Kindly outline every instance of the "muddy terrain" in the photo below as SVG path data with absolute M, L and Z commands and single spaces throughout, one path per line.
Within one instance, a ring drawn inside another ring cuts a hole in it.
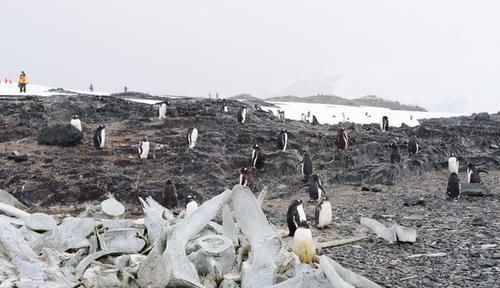
M 332 202 L 334 219 L 332 227 L 322 230 L 313 229 L 313 233 L 319 242 L 369 234 L 370 239 L 322 251 L 343 265 L 385 287 L 494 287 L 500 272 L 499 189 L 500 124 L 498 115 L 479 114 L 468 117 L 423 120 L 418 127 L 391 127 L 390 132 L 382 132 L 377 124 L 369 125 L 342 123 L 349 133 L 349 149 L 345 151 L 336 149 L 335 136 L 340 125 L 316 125 L 295 121 L 280 122 L 270 113 L 249 108 L 250 114 L 245 125 L 237 123 L 236 114 L 241 102 L 229 101 L 229 114 L 223 114 L 215 101 L 195 99 L 170 99 L 166 120 L 157 120 L 158 106 L 131 102 L 117 97 L 77 95 L 45 97 L 4 97 L 0 99 L 0 189 L 8 191 L 33 211 L 76 215 L 88 205 L 102 201 L 109 192 L 127 206 L 127 213 L 140 216 L 138 197 L 151 196 L 161 203 L 164 183 L 169 178 L 175 182 L 181 203 L 190 193 L 202 202 L 238 183 L 240 168 L 248 166 L 252 146 L 257 142 L 266 154 L 266 167 L 256 174 L 257 183 L 252 188 L 256 194 L 266 186 L 270 192 L 263 208 L 270 221 L 280 229 L 286 230 L 286 211 L 289 203 L 296 198 L 308 201 L 306 190 L 300 188 L 302 176 L 296 167 L 304 150 L 311 154 L 315 172 L 319 175 Z M 489 171 L 482 179 L 488 189 L 485 197 L 463 197 L 458 201 L 451 201 L 446 198 L 447 159 L 452 151 L 457 154 L 461 164 L 460 177 L 465 182 L 465 163 L 470 161 Z M 38 138 L 41 130 L 59 123 L 68 124 L 73 114 L 78 114 L 83 124 L 83 143 L 73 147 L 38 145 Z M 398 224 L 417 229 L 417 242 L 412 244 L 389 244 L 358 223 L 361 217 L 373 218 L 387 225 Z M 102 150 L 94 149 L 92 139 L 94 131 L 101 124 L 106 124 L 106 147 Z M 148 137 L 152 150 L 147 160 L 138 160 L 137 145 L 143 136 Z M 278 132 L 284 127 L 290 132 L 287 152 L 278 151 L 276 144 Z M 193 150 L 187 150 L 186 133 L 191 126 L 199 130 L 198 143 Z M 415 135 L 423 150 L 411 158 L 406 151 L 407 140 Z M 402 162 L 398 165 L 389 162 L 391 141 L 401 148 Z M 308 218 L 313 219 L 314 205 L 306 203 L 305 208 Z M 380 188 L 380 192 L 362 191 L 362 186 Z M 14 157 L 14 150 L 26 155 L 27 159 Z

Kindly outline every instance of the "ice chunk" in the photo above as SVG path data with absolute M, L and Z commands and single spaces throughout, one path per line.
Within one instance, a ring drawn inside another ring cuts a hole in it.
M 309 274 L 304 274 L 293 278 L 275 285 L 270 288 L 332 288 L 331 284 L 325 276 L 323 272 L 319 271 Z
M 242 288 L 255 288 L 272 286 L 276 283 L 277 266 L 275 262 L 281 247 L 281 243 L 280 238 L 276 230 L 270 226 L 257 200 L 253 194 L 248 188 L 241 185 L 236 185 L 233 189 L 233 195 L 232 199 L 234 215 L 239 226 L 242 232 L 248 240 L 251 247 L 251 251 L 249 259 L 243 263 L 241 284 Z
M 35 213 L 25 217 L 25 222 L 27 227 L 32 230 L 34 231 L 41 232 L 50 230 L 54 229 L 57 225 L 57 224 L 56 220 L 52 218 L 53 217 L 44 213 Z
M 136 253 L 142 250 L 146 244 L 146 240 L 139 238 L 136 230 L 132 228 L 120 228 L 106 231 L 100 236 L 101 246 L 109 250 L 117 250 L 129 253 Z
M 235 245 L 239 244 L 238 243 L 238 232 L 236 224 L 234 220 L 233 214 L 228 205 L 224 205 L 223 210 L 223 232 L 224 236 L 225 236 L 232 240 Z
M 202 287 L 196 268 L 188 259 L 185 250 L 186 243 L 195 236 L 216 216 L 217 212 L 231 197 L 232 191 L 228 190 L 209 200 L 204 203 L 188 217 L 185 218 L 165 231 L 157 241 L 155 246 L 139 269 L 138 274 L 138 280 L 140 285 L 154 287 L 163 287 L 167 286 L 172 287 Z
M 189 255 L 188 259 L 195 264 L 199 274 L 206 275 L 210 275 L 218 282 L 220 282 L 225 274 L 230 272 L 234 265 L 236 256 L 232 241 L 226 237 L 218 235 L 206 235 L 197 239 L 197 243 L 201 249 Z
M 360 223 L 374 231 L 377 235 L 377 236 L 386 240 L 390 243 L 394 243 L 395 241 L 404 242 L 410 242 L 412 243 L 416 241 L 416 231 L 415 229 L 402 226 L 398 225 L 394 225 L 389 228 L 385 227 L 382 223 L 370 218 L 361 218 Z
M 348 287 L 366 288 L 382 288 L 381 286 L 364 277 L 357 274 L 343 267 L 339 264 L 334 261 L 330 258 L 324 255 L 320 257 L 320 262 L 321 268 L 326 275 L 327 273 L 327 278 L 332 269 L 334 270 L 338 276 L 342 278 L 342 280 L 350 284 Z
M 119 217 L 123 215 L 125 211 L 125 207 L 119 202 L 113 198 L 111 196 L 111 198 L 104 200 L 101 204 L 101 208 L 104 213 L 112 217 Z
M 42 247 L 46 247 L 58 249 L 60 251 L 65 251 L 69 249 L 76 249 L 90 246 L 89 240 L 86 238 L 94 231 L 95 219 L 85 218 L 66 217 L 55 229 L 45 233 L 47 236 L 42 238 L 41 242 L 37 241 L 35 250 L 40 251 Z
M 3 203 L 4 203 L 19 209 L 24 210 L 29 209 L 25 205 L 20 202 L 12 195 L 6 191 L 1 189 L 0 190 L 0 202 Z
M 148 241 L 153 244 L 160 236 L 164 230 L 171 222 L 175 221 L 175 218 L 171 212 L 162 206 L 157 202 L 150 196 L 144 201 L 141 197 L 139 199 L 143 207 L 144 212 L 145 216 L 144 223 L 147 231 Z
M 30 214 L 22 210 L 8 204 L 7 204 L 0 202 L 0 212 L 2 212 L 6 215 L 8 216 L 12 216 L 18 218 L 23 218 L 30 215 Z

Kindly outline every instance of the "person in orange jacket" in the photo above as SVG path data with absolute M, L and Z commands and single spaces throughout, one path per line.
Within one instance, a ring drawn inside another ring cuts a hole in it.
M 26 72 L 22 71 L 19 77 L 19 80 L 18 85 L 20 89 L 20 93 L 26 93 L 26 86 L 28 82 L 28 78 L 25 73 Z

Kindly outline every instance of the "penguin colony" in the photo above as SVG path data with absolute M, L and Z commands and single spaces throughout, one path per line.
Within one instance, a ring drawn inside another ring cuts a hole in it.
M 309 195 L 309 202 L 314 204 L 314 223 L 317 228 L 322 229 L 327 228 L 332 222 L 332 205 L 318 175 L 313 173 L 313 166 L 311 155 L 306 151 L 302 151 L 303 159 L 297 164 L 302 174 L 304 184 L 300 188 L 306 188 Z M 300 260 L 305 263 L 310 263 L 315 255 L 315 245 L 311 230 L 304 209 L 304 202 L 299 199 L 294 199 L 288 208 L 287 214 L 288 236 L 293 237 L 292 244 L 292 251 L 297 254 Z M 252 147 L 252 152 L 249 167 L 242 167 L 239 171 L 239 184 L 252 189 L 255 184 L 256 174 L 263 171 L 265 164 L 265 155 L 262 148 L 258 143 Z M 447 188 L 447 195 L 452 199 L 458 199 L 460 196 L 459 161 L 453 152 L 448 160 L 448 168 L 449 174 Z M 178 205 L 178 197 L 175 183 L 169 178 L 165 183 L 163 194 L 164 205 L 169 209 L 175 209 Z M 488 173 L 487 171 L 477 168 L 473 163 L 467 163 L 467 183 L 481 183 L 480 173 Z M 346 129 L 341 126 L 336 135 L 336 145 L 339 150 L 348 150 L 349 141 Z M 93 139 L 95 149 L 103 149 L 105 145 L 105 125 L 99 125 L 95 131 Z M 282 152 L 286 152 L 288 146 L 289 136 L 287 129 L 283 127 L 277 136 L 277 149 Z M 187 195 L 184 209 L 185 217 L 189 217 L 200 206 L 193 195 Z M 139 159 L 143 160 L 148 158 L 150 147 L 147 137 L 143 137 L 137 146 Z M 198 129 L 193 127 L 188 129 L 186 138 L 188 149 L 195 149 L 198 135 Z M 390 143 L 390 160 L 392 164 L 399 165 L 401 161 L 401 156 L 398 143 Z M 416 137 L 412 137 L 407 143 L 408 153 L 411 156 L 418 154 L 421 150 Z M 243 103 L 237 113 L 237 121 L 242 124 L 246 122 L 248 115 L 247 106 Z M 169 101 L 159 102 L 159 119 L 165 119 L 167 106 L 171 105 Z M 69 123 L 81 132 L 82 125 L 78 115 L 74 115 Z M 381 131 L 387 132 L 389 128 L 389 120 L 387 116 L 382 116 Z M 228 105 L 225 100 L 221 100 L 222 105 L 219 111 L 223 114 L 229 113 Z M 285 122 L 285 111 L 278 111 L 278 122 Z M 316 117 L 312 115 L 312 125 L 319 124 Z M 261 107 L 254 105 L 256 111 L 262 111 Z M 307 121 L 306 115 L 302 113 L 302 121 Z M 311 117 L 308 111 L 307 118 Z M 343 119 L 347 117 L 342 113 Z

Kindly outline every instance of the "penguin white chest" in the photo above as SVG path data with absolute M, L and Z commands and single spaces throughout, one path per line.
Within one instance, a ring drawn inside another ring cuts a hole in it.
M 297 206 L 297 210 L 299 217 L 300 221 L 307 221 L 305 212 L 304 211 L 303 207 L 304 206 L 301 205 Z
M 149 152 L 150 147 L 150 143 L 147 141 L 145 141 L 140 143 L 139 151 L 139 155 L 140 159 L 147 159 Z
M 193 213 L 198 207 L 198 205 L 196 201 L 193 201 L 189 202 L 186 206 L 185 218 L 186 217 L 187 217 Z
M 284 133 L 284 140 L 283 151 L 287 150 L 286 149 L 287 143 L 288 138 L 287 133 Z
M 77 129 L 81 131 L 82 131 L 82 127 L 81 122 L 79 119 L 72 119 L 70 122 L 70 124 L 76 128 Z
M 242 123 L 244 123 L 246 119 L 246 113 L 247 113 L 246 109 L 243 109 L 241 115 L 242 113 Z
M 320 228 L 326 227 L 327 226 L 331 224 L 332 220 L 332 212 L 331 203 L 328 201 L 326 201 L 322 203 L 318 218 L 318 223 L 317 227 Z
M 292 245 L 292 250 L 299 258 L 301 262 L 306 263 L 310 263 L 315 255 L 315 246 L 311 231 L 310 229 L 299 227 L 295 232 Z
M 100 135 L 101 140 L 100 144 L 100 148 L 104 148 L 105 142 L 105 129 L 102 129 Z
M 473 173 L 472 169 L 469 169 L 468 167 L 467 172 L 467 183 L 471 183 L 470 180 L 471 180 L 471 176 Z
M 344 132 L 343 135 L 343 139 L 345 143 L 345 149 L 349 148 L 348 147 L 348 138 L 347 133 Z
M 198 131 L 195 127 L 188 135 L 188 141 L 189 149 L 193 149 L 195 147 L 198 135 Z
M 166 109 L 167 105 L 164 103 L 160 105 L 159 110 L 159 119 L 165 119 L 166 117 Z
M 459 166 L 459 162 L 456 157 L 450 157 L 448 161 L 449 171 L 450 175 L 452 173 L 457 173 L 458 175 Z
M 228 113 L 228 108 L 225 104 L 225 106 L 223 106 L 223 111 L 224 113 Z

